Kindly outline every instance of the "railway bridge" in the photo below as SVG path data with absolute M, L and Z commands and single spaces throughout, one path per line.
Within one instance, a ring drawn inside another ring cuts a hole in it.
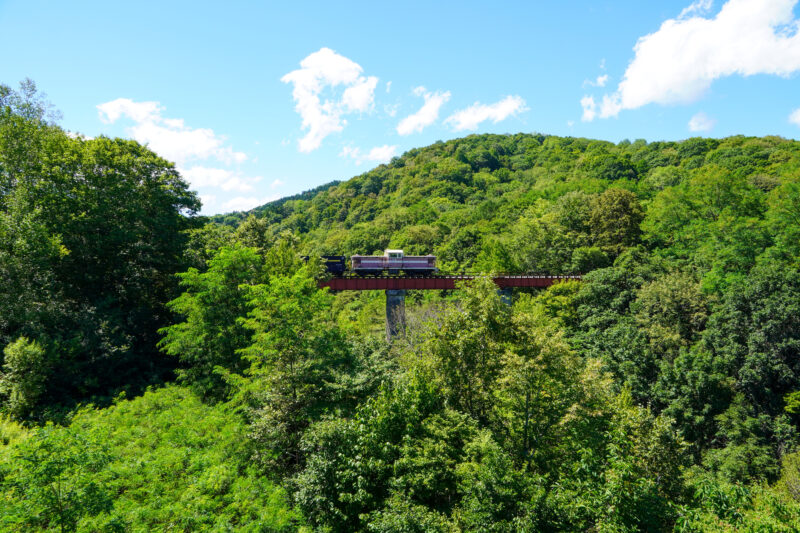
M 480 274 L 436 274 L 423 276 L 405 275 L 388 275 L 369 277 L 357 275 L 345 275 L 320 281 L 319 287 L 329 287 L 332 291 L 355 290 L 384 290 L 386 295 L 386 335 L 388 340 L 405 332 L 405 296 L 407 290 L 449 290 L 456 289 L 458 283 L 481 277 L 490 277 Z M 498 287 L 498 291 L 506 303 L 511 304 L 511 292 L 513 288 L 545 288 L 562 281 L 581 280 L 579 275 L 503 274 L 497 274 L 490 276 Z

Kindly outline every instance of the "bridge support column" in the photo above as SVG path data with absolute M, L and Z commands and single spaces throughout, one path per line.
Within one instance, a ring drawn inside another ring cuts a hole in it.
M 506 288 L 501 288 L 497 290 L 498 295 L 499 295 L 502 302 L 511 307 L 512 301 L 512 287 L 504 287 Z
M 394 337 L 405 334 L 406 321 L 405 318 L 405 300 L 406 290 L 386 290 L 386 335 L 387 341 L 391 341 Z

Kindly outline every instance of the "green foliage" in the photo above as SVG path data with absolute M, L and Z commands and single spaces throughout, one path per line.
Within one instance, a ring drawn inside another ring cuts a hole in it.
M 600 393 L 606 399 L 597 404 L 598 398 L 584 407 L 595 407 L 582 415 L 584 419 L 571 417 L 573 435 L 562 452 L 561 478 L 547 498 L 547 508 L 557 529 L 613 531 L 664 531 L 669 529 L 674 517 L 670 503 L 680 502 L 684 494 L 680 471 L 685 462 L 682 443 L 676 434 L 670 419 L 663 417 L 654 417 L 647 409 L 634 406 L 628 393 L 610 397 L 602 386 L 594 394 Z
M 56 416 L 68 426 L 25 429 L 8 418 L 0 418 L 0 526 L 3 530 L 264 531 L 299 529 L 304 520 L 322 531 L 793 531 L 798 529 L 797 477 L 800 287 L 798 234 L 800 143 L 776 137 L 609 142 L 531 134 L 471 136 L 412 150 L 360 176 L 262 206 L 250 213 L 195 220 L 198 201 L 172 165 L 131 140 L 70 138 L 58 127 L 33 82 L 25 81 L 18 92 L 0 84 L 0 392 L 2 414 L 32 425 Z M 443 271 L 583 273 L 581 282 L 559 284 L 535 295 L 519 291 L 512 307 L 503 303 L 488 277 L 452 294 L 408 294 L 411 335 L 388 345 L 380 339 L 381 294 L 333 294 L 317 289 L 321 254 L 376 253 L 388 246 L 436 256 Z M 173 368 L 189 389 L 169 387 L 103 410 L 67 411 L 81 401 L 107 402 L 118 391 L 168 379 Z
M 207 263 L 205 272 L 192 268 L 179 275 L 184 292 L 169 304 L 171 310 L 184 317 L 183 321 L 160 330 L 164 336 L 159 344 L 165 352 L 180 359 L 184 366 L 178 372 L 178 378 L 188 383 L 203 396 L 219 399 L 224 398 L 228 392 L 223 379 L 217 369 L 242 375 L 248 365 L 239 352 L 251 344 L 251 334 L 242 323 L 242 319 L 251 309 L 248 287 L 261 283 L 266 279 L 264 261 L 254 248 L 234 247 L 221 247 Z
M 5 530 L 86 531 L 93 529 L 107 531 L 123 531 L 122 523 L 115 517 L 109 516 L 112 506 L 112 493 L 107 485 L 98 479 L 99 472 L 107 466 L 110 459 L 108 453 L 99 442 L 69 430 L 55 428 L 49 425 L 37 431 L 10 450 L 10 461 L 0 464 L 0 487 L 4 504 L 0 510 L 0 524 Z
M 465 446 L 465 459 L 457 466 L 456 471 L 462 500 L 459 506 L 454 512 L 454 520 L 463 531 L 497 532 L 532 531 L 536 529 L 541 519 L 543 491 L 535 482 L 515 467 L 511 457 L 495 442 L 488 431 L 483 431 Z
M 303 267 L 291 276 L 274 276 L 265 284 L 248 287 L 247 294 L 252 310 L 242 324 L 253 333 L 252 344 L 240 351 L 251 365 L 247 370 L 247 378 L 238 380 L 237 400 L 250 408 L 250 416 L 253 422 L 252 430 L 259 445 L 259 459 L 275 472 L 289 471 L 303 463 L 299 443 L 304 428 L 334 404 L 336 374 L 351 364 L 351 354 L 331 319 L 329 312 L 332 298 L 326 291 L 319 290 L 315 279 L 310 275 L 309 267 Z
M 0 449 L 16 442 L 24 438 L 28 435 L 28 432 L 22 425 L 15 421 L 0 414 Z
M 625 247 L 633 246 L 638 241 L 640 232 L 640 224 L 644 217 L 644 213 L 635 194 L 623 189 L 609 188 L 594 199 L 588 222 L 591 229 L 594 243 L 614 255 L 618 254 Z
M 436 317 L 422 347 L 421 362 L 430 366 L 435 380 L 440 384 L 445 395 L 454 407 L 484 422 L 491 418 L 493 401 L 492 392 L 500 375 L 505 342 L 509 339 L 510 311 L 496 293 L 496 286 L 487 277 L 473 280 L 471 288 L 463 292 L 464 298 L 460 301 L 461 308 L 450 308 L 445 310 L 440 317 Z
M 38 417 L 91 397 L 108 398 L 113 390 L 163 379 L 170 366 L 155 349 L 158 328 L 165 325 L 170 317 L 164 304 L 173 297 L 176 283 L 172 273 L 182 270 L 184 235 L 200 203 L 171 164 L 136 142 L 102 137 L 91 140 L 71 138 L 48 118 L 48 109 L 31 81 L 24 82 L 18 92 L 3 86 L 0 92 L 0 292 L 0 349 L 22 336 L 40 341 L 53 368 L 33 414 Z
M 648 210 L 647 216 L 642 225 L 646 236 L 679 258 L 693 257 L 693 261 L 707 269 L 711 269 L 713 274 L 707 281 L 710 287 L 725 286 L 725 276 L 751 268 L 759 254 L 770 244 L 770 239 L 764 228 L 763 218 L 765 209 L 764 193 L 750 185 L 743 175 L 710 164 L 694 172 L 690 179 L 674 187 L 666 188 L 657 195 Z
M 0 374 L 0 394 L 7 397 L 6 408 L 11 415 L 18 419 L 25 419 L 31 415 L 44 392 L 49 375 L 52 370 L 43 348 L 38 342 L 30 340 L 21 336 L 17 341 L 7 345 L 4 350 L 4 361 L 3 370 Z
M 776 486 L 782 491 L 796 501 L 800 501 L 800 452 L 794 452 L 783 457 L 781 468 L 781 476 Z
M 328 527 L 333 531 L 350 531 L 363 527 L 364 515 L 382 508 L 391 494 L 395 465 L 399 460 L 404 459 L 403 470 L 411 476 L 410 483 L 401 478 L 399 492 L 407 491 L 429 499 L 425 503 L 437 503 L 446 508 L 455 490 L 455 478 L 446 466 L 453 458 L 447 454 L 458 453 L 457 439 L 466 431 L 468 435 L 475 430 L 463 416 L 453 412 L 431 419 L 443 409 L 442 398 L 432 386 L 418 377 L 412 377 L 409 381 L 398 384 L 397 388 L 383 391 L 377 398 L 365 402 L 358 410 L 354 418 L 320 422 L 311 428 L 304 439 L 303 448 L 308 458 L 307 466 L 296 478 L 296 502 L 312 525 Z M 460 426 L 459 432 L 450 432 Z M 441 443 L 442 434 L 447 440 Z M 422 461 L 427 456 L 431 461 Z
M 681 348 L 686 348 L 698 340 L 700 334 L 704 329 L 708 314 L 708 304 L 699 284 L 692 276 L 681 272 L 673 272 L 659 277 L 638 289 L 636 300 L 632 304 L 631 309 L 639 329 L 645 333 L 649 342 L 649 349 L 658 355 L 661 359 L 672 360 L 677 356 Z
M 693 480 L 694 490 L 694 506 L 681 508 L 674 530 L 683 533 L 694 532 L 767 531 L 786 533 L 797 531 L 800 526 L 800 505 L 780 492 L 764 486 L 756 485 L 749 487 L 728 483 L 704 476 Z
M 452 140 L 412 151 L 363 175 L 313 194 L 257 208 L 247 227 L 270 237 L 292 230 L 302 251 L 310 253 L 375 253 L 390 244 L 417 253 L 435 252 L 444 270 L 583 272 L 580 287 L 556 287 L 535 298 L 520 297 L 513 310 L 503 307 L 491 284 L 479 282 L 446 305 L 427 295 L 416 316 L 426 316 L 433 324 L 423 335 L 410 338 L 400 360 L 428 380 L 446 409 L 468 416 L 477 433 L 460 447 L 455 471 L 475 476 L 460 485 L 449 507 L 425 502 L 422 478 L 409 474 L 399 486 L 393 474 L 349 474 L 355 479 L 385 480 L 362 491 L 334 485 L 341 460 L 378 456 L 345 444 L 361 438 L 361 428 L 344 416 L 309 425 L 308 435 L 316 435 L 296 478 L 307 510 L 319 525 L 383 530 L 446 529 L 666 530 L 735 523 L 707 497 L 689 498 L 681 481 L 688 463 L 715 474 L 720 492 L 725 483 L 777 479 L 779 461 L 797 445 L 793 392 L 797 391 L 796 308 L 796 172 L 800 165 L 798 143 L 778 138 L 691 139 L 681 142 L 605 142 L 537 135 L 483 136 Z M 377 328 L 365 315 L 380 312 L 378 298 L 338 295 L 332 307 L 344 332 L 362 334 Z M 772 492 L 753 491 L 751 499 L 732 502 L 745 518 L 756 508 L 776 513 L 774 524 L 792 524 Z M 490 471 L 464 467 L 479 434 L 494 465 Z M 409 457 L 368 464 L 428 464 L 425 453 L 414 451 Z M 469 492 L 492 485 L 494 475 L 514 491 Z M 443 437 L 420 437 L 446 451 Z
M 717 311 L 711 316 L 706 337 L 715 354 L 728 364 L 739 389 L 747 395 L 757 412 L 775 415 L 783 412 L 783 395 L 800 388 L 800 361 L 797 356 L 800 348 L 800 273 L 794 267 L 775 264 L 756 268 L 747 279 L 731 287 Z
M 247 462 L 248 451 L 244 424 L 223 406 L 208 407 L 186 389 L 168 386 L 131 401 L 122 400 L 106 410 L 85 409 L 79 412 L 67 428 L 48 427 L 33 432 L 30 437 L 0 453 L 0 512 L 1 529 L 12 531 L 51 530 L 64 523 L 65 531 L 149 531 L 173 529 L 192 531 L 295 531 L 299 524 L 298 515 L 288 507 L 284 492 L 259 476 Z

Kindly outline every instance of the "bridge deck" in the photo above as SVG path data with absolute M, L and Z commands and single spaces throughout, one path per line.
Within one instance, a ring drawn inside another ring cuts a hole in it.
M 466 281 L 483 276 L 476 274 L 458 275 L 404 276 L 362 277 L 355 276 L 331 278 L 320 282 L 319 287 L 328 287 L 332 290 L 338 291 L 345 290 L 447 290 L 456 288 L 456 283 Z M 562 281 L 575 280 L 580 280 L 580 276 L 574 275 L 549 276 L 545 275 L 520 275 L 502 274 L 491 277 L 499 288 L 528 287 L 545 288 Z

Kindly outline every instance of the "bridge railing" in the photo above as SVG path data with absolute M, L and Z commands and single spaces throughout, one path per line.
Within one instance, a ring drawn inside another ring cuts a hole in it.
M 353 272 L 346 272 L 340 275 L 330 275 L 329 278 L 350 279 L 390 279 L 394 278 L 405 279 L 430 279 L 464 279 L 466 280 L 483 277 L 500 278 L 530 278 L 575 279 L 581 279 L 581 274 L 554 274 L 534 272 L 532 273 L 521 273 L 501 272 L 488 274 L 475 272 L 443 273 L 439 272 L 430 274 L 414 273 L 391 274 L 387 273 L 375 274 L 361 274 Z

